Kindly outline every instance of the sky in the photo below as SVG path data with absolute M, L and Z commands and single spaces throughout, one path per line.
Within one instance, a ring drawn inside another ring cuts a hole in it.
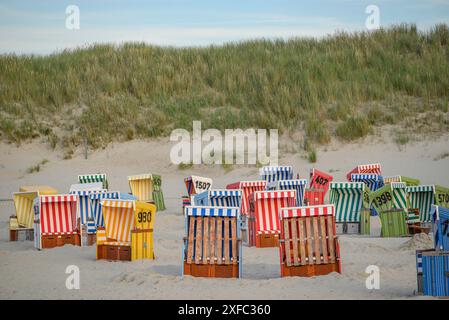
M 145 42 L 151 44 L 176 47 L 218 45 L 228 42 L 262 38 L 322 37 L 337 31 L 346 31 L 350 32 L 367 30 L 365 22 L 371 13 L 366 13 L 367 6 L 376 5 L 379 9 L 379 26 L 384 27 L 401 23 L 414 23 L 422 30 L 429 29 L 437 23 L 449 23 L 449 0 L 326 0 L 322 1 L 280 0 L 146 0 L 68 0 L 0 0 L 0 53 L 33 54 L 50 54 L 64 49 L 84 46 L 94 43 L 113 43 L 118 44 L 129 41 Z M 66 8 L 71 5 L 76 5 L 79 9 L 79 29 L 67 28 L 67 21 L 73 22 L 71 12 L 66 13 Z

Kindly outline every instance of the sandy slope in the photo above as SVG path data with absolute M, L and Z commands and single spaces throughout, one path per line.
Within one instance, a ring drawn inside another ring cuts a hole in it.
M 157 260 L 130 263 L 95 261 L 95 247 L 65 247 L 40 251 L 35 250 L 31 242 L 15 243 L 8 242 L 8 217 L 14 210 L 11 202 L 0 202 L 0 298 L 63 298 L 141 298 L 180 299 L 199 298 L 246 299 L 250 298 L 273 299 L 300 299 L 315 298 L 338 299 L 372 299 L 421 298 L 415 296 L 416 278 L 413 244 L 404 246 L 409 238 L 382 239 L 377 237 L 340 236 L 343 265 L 343 273 L 311 278 L 279 278 L 279 261 L 278 250 L 274 248 L 260 249 L 243 247 L 243 280 L 208 279 L 181 277 L 181 240 L 184 232 L 180 206 L 180 196 L 184 194 L 183 176 L 197 174 L 214 177 L 214 188 L 224 187 L 228 183 L 241 179 L 253 179 L 257 177 L 257 168 L 237 168 L 229 172 L 220 167 L 205 167 L 182 170 L 171 164 L 168 157 L 170 145 L 166 140 L 152 140 L 112 144 L 107 148 L 90 154 L 87 161 L 79 154 L 69 160 L 62 160 L 59 153 L 53 152 L 41 144 L 26 144 L 19 147 L 0 144 L 0 199 L 11 198 L 11 192 L 16 191 L 20 185 L 33 184 L 48 184 L 56 187 L 62 192 L 67 192 L 71 183 L 75 183 L 77 174 L 103 172 L 108 174 L 111 189 L 128 191 L 126 175 L 147 172 L 156 172 L 163 175 L 163 187 L 168 209 L 157 216 L 155 235 Z M 332 170 L 336 180 L 343 180 L 345 173 L 359 163 L 382 162 L 385 175 L 400 174 L 418 177 L 425 183 L 449 184 L 449 157 L 435 162 L 434 158 L 449 150 L 448 135 L 437 140 L 409 145 L 401 151 L 392 143 L 332 145 L 320 150 L 316 167 L 325 170 Z M 79 266 L 81 274 L 81 290 L 67 290 L 65 286 L 65 268 L 71 264 Z M 280 163 L 291 165 L 306 178 L 312 165 L 297 154 L 284 154 Z M 370 264 L 378 265 L 381 273 L 381 290 L 367 290 L 365 286 L 366 277 L 365 268 Z M 38 173 L 27 174 L 26 169 L 45 158 L 49 160 Z M 379 234 L 374 220 L 373 234 Z

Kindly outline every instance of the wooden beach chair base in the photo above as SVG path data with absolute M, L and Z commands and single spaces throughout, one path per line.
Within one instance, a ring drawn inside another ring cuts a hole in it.
M 59 247 L 68 244 L 79 246 L 81 245 L 81 241 L 80 236 L 79 234 L 63 234 L 61 235 L 42 235 L 41 242 L 42 240 L 42 249 L 49 248 Z
M 184 275 L 190 275 L 196 277 L 200 277 L 223 278 L 239 278 L 239 271 L 238 264 L 223 265 L 213 264 L 196 264 L 194 263 L 190 264 L 184 261 Z
M 409 224 L 408 227 L 409 234 L 412 235 L 422 233 L 429 234 L 431 227 L 425 227 L 420 225 L 422 224 L 418 223 L 413 223 L 415 224 Z
M 335 272 L 341 273 L 340 263 L 338 262 L 331 264 L 312 265 L 296 266 L 287 266 L 283 264 L 281 266 L 281 277 L 295 276 L 308 277 L 321 275 L 325 275 L 330 273 Z
M 128 245 L 102 244 L 104 245 L 97 245 L 97 259 L 102 259 L 112 261 L 131 261 L 131 247 L 132 246 Z
M 256 247 L 259 248 L 278 247 L 279 247 L 279 234 L 257 234 L 256 237 Z
M 10 241 L 33 241 L 34 239 L 34 231 L 33 229 L 25 228 L 18 228 L 16 229 L 10 229 L 9 236 Z
M 359 234 L 360 232 L 360 223 L 356 222 L 337 222 L 336 225 L 336 230 L 337 234 Z
M 360 220 L 360 233 L 364 235 L 370 235 L 370 224 L 371 214 L 371 210 L 367 209 L 362 209 Z

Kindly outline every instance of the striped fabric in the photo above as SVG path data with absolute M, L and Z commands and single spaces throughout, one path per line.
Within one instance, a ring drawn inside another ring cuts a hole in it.
M 104 244 L 104 241 L 105 243 L 107 239 L 106 234 L 106 230 L 105 232 L 104 228 L 101 228 L 96 231 L 96 242 L 97 246 L 100 245 Z
M 87 224 L 88 219 L 90 218 L 94 218 L 92 211 L 90 195 L 97 192 L 104 193 L 108 191 L 105 189 L 98 189 L 96 188 L 92 190 L 78 190 L 72 191 L 69 193 L 77 196 L 78 206 L 77 213 L 77 217 L 80 217 L 81 223 L 83 225 Z M 102 187 L 101 183 L 99 187 Z
M 70 195 L 71 194 L 74 194 L 83 191 L 91 191 L 89 192 L 95 191 L 99 191 L 106 190 L 103 188 L 103 184 L 100 182 L 97 182 L 93 183 L 84 183 L 72 184 L 69 190 Z
M 422 265 L 423 293 L 424 295 L 435 296 L 442 296 L 446 297 L 449 296 L 449 277 L 447 276 L 449 273 L 449 252 L 434 253 L 436 252 L 422 252 Z
M 187 191 L 189 196 L 206 191 L 212 189 L 212 183 L 213 183 L 212 179 L 204 177 L 196 176 L 191 176 L 184 179 Z
M 241 214 L 244 215 L 248 214 L 249 210 L 249 195 L 257 191 L 261 191 L 265 190 L 267 183 L 267 182 L 263 180 L 261 181 L 240 181 L 239 185 L 239 189 L 242 191 L 241 210 Z
M 360 222 L 360 215 L 363 202 L 363 197 L 365 186 L 365 184 L 360 182 L 332 182 L 330 185 L 330 203 L 335 205 L 336 222 Z
M 203 206 L 186 206 L 185 208 L 185 212 L 187 216 L 198 216 L 219 217 L 238 217 L 240 209 L 237 207 L 223 207 Z
M 279 221 L 281 208 L 295 206 L 296 202 L 296 190 L 286 190 L 284 191 L 259 191 L 254 193 L 255 209 L 256 231 L 258 234 L 267 233 L 280 233 L 280 223 Z
M 421 185 L 417 186 L 409 186 L 405 188 L 409 196 L 410 204 L 410 208 L 418 208 L 420 213 L 420 222 L 431 222 L 432 220 L 430 213 L 431 207 L 434 202 L 434 192 L 435 188 L 434 185 Z
M 104 227 L 104 218 L 102 214 L 101 207 L 101 200 L 108 199 L 119 199 L 120 197 L 120 192 L 116 191 L 109 191 L 105 192 L 99 192 L 91 194 L 90 196 L 92 215 L 94 217 L 96 226 L 99 227 Z
M 281 209 L 281 218 L 305 217 L 334 215 L 335 211 L 335 205 L 318 205 L 316 206 L 295 207 L 289 208 L 285 208 Z
M 278 181 L 278 182 L 277 186 L 279 190 L 296 190 L 296 206 L 302 206 L 303 204 L 305 188 L 307 184 L 307 180 L 305 179 L 296 179 L 292 180 L 284 180 Z
M 69 234 L 74 233 L 77 229 L 76 221 L 77 197 L 73 195 L 56 195 L 52 196 L 39 196 L 39 209 L 40 230 L 42 235 L 59 234 Z
M 260 176 L 261 180 L 264 180 L 269 182 L 283 180 L 289 180 L 293 178 L 293 170 L 291 166 L 263 166 L 259 171 Z
M 384 177 L 384 181 L 385 183 L 402 182 L 406 184 L 408 186 L 416 186 L 420 184 L 420 180 L 413 178 L 408 177 L 404 176 L 397 175 L 393 176 L 388 176 Z
M 131 246 L 131 242 L 127 242 L 113 241 L 106 241 L 102 244 L 104 245 L 117 246 Z
M 324 193 L 326 193 L 328 189 L 331 182 L 332 182 L 333 178 L 332 176 L 324 172 L 318 170 L 314 168 L 312 168 L 310 172 L 310 188 L 313 189 L 321 189 L 325 190 Z
M 137 197 L 138 200 L 143 201 L 153 201 L 153 181 L 152 174 L 142 174 L 138 175 L 128 176 L 128 180 L 131 191 L 133 195 Z
M 87 233 L 90 234 L 94 234 L 96 232 L 96 228 L 95 221 L 94 219 L 89 219 L 86 224 L 87 228 Z
M 349 172 L 346 177 L 348 181 L 351 181 L 351 176 L 352 174 L 363 173 L 372 173 L 376 174 L 381 175 L 381 165 L 378 163 L 374 163 L 376 164 L 367 164 L 359 165 Z
M 378 212 L 382 212 L 394 209 L 404 209 L 407 213 L 408 209 L 408 200 L 407 196 L 406 187 L 404 183 L 390 183 L 370 194 L 370 202 Z M 412 223 L 419 222 L 419 218 L 416 222 L 414 215 L 410 213 L 407 220 L 408 223 Z
M 100 182 L 103 184 L 103 188 L 107 189 L 108 187 L 108 183 L 106 174 L 86 174 L 82 175 L 78 175 L 78 182 L 81 183 L 93 183 Z
M 369 190 L 374 191 L 380 188 L 384 185 L 384 182 L 381 175 L 375 174 L 352 174 L 351 177 L 351 181 L 356 182 L 362 182 L 366 184 L 369 189 Z
M 13 194 L 14 204 L 18 223 L 20 227 L 29 228 L 33 228 L 34 215 L 33 200 L 38 196 L 38 192 L 17 192 Z
M 449 251 L 449 209 L 434 205 L 432 205 L 431 214 L 433 225 L 434 242 L 436 250 Z
M 102 211 L 104 218 L 105 227 L 106 235 L 108 239 L 112 239 L 119 242 L 131 242 L 131 230 L 134 226 L 134 212 L 135 202 L 130 200 L 119 200 L 107 199 L 101 201 Z
M 197 206 L 211 206 L 232 207 L 239 207 L 240 209 L 241 204 L 241 200 L 242 194 L 241 190 L 235 190 L 217 189 L 215 190 L 209 190 L 193 196 L 194 198 L 194 204 Z

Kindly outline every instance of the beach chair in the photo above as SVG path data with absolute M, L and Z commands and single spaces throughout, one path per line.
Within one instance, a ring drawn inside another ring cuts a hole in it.
M 307 180 L 305 179 L 293 179 L 291 180 L 281 180 L 276 182 L 276 190 L 295 190 L 296 192 L 296 202 L 295 206 L 299 207 L 304 205 L 304 200 L 305 188 L 307 184 Z
M 183 251 L 182 257 L 183 261 L 183 275 L 188 275 L 200 277 L 239 278 L 242 276 L 242 247 L 240 237 L 239 208 L 235 207 L 219 207 L 187 206 L 185 209 L 185 233 Z
M 279 248 L 281 268 L 281 277 L 292 276 L 309 276 L 324 275 L 333 272 L 341 272 L 340 248 L 336 234 L 335 217 L 334 219 L 335 205 L 322 205 L 320 206 L 309 206 L 286 208 L 281 209 L 280 215 L 281 229 L 280 244 Z
M 63 194 L 65 195 L 41 195 L 34 200 L 35 217 L 34 222 L 34 244 L 37 249 L 52 248 L 62 246 L 66 244 L 81 246 L 81 232 L 77 218 L 77 205 L 78 203 L 76 195 Z
M 212 183 L 213 183 L 212 179 L 204 177 L 194 176 L 190 176 L 184 179 L 187 191 L 189 197 L 196 194 L 212 189 Z
M 153 229 L 156 211 L 156 206 L 142 201 L 106 199 L 101 201 L 101 208 L 105 221 L 105 226 L 97 229 L 97 259 L 104 259 L 112 261 L 116 260 L 125 261 L 131 261 L 145 259 L 155 259 L 154 252 Z
M 357 166 L 346 175 L 348 181 L 352 182 L 351 178 L 352 174 L 367 174 L 372 173 L 376 174 L 381 175 L 381 164 L 377 163 L 373 164 L 367 164 L 359 165 Z
M 387 176 L 383 177 L 384 182 L 385 184 L 390 183 L 396 182 L 397 183 L 402 182 L 406 184 L 406 186 L 415 186 L 420 185 L 420 181 L 419 179 L 413 178 L 408 177 L 399 175 L 394 175 L 396 176 Z
M 193 196 L 194 204 L 196 206 L 209 206 L 232 207 L 238 207 L 240 210 L 242 194 L 241 190 L 213 189 L 215 190 L 210 190 L 197 194 Z
M 28 240 L 32 241 L 34 238 L 34 230 L 33 223 L 35 214 L 33 204 L 34 199 L 40 195 L 52 195 L 57 194 L 57 190 L 49 186 L 23 186 L 19 188 L 20 192 L 13 193 L 13 199 L 15 210 L 15 215 L 10 216 L 9 223 L 9 241 L 21 241 Z
M 248 219 L 248 238 L 249 236 L 248 246 L 255 246 L 259 248 L 266 247 L 278 247 L 279 243 L 280 227 L 279 216 L 281 208 L 288 207 L 294 207 L 296 204 L 296 190 L 280 190 L 276 191 L 255 191 L 250 197 L 250 211 Z
M 96 237 L 95 234 L 96 232 L 95 217 L 92 210 L 91 200 L 90 196 L 94 193 L 104 193 L 108 191 L 103 188 L 103 184 L 99 182 L 100 183 L 73 184 L 70 188 L 69 194 L 76 195 L 78 203 L 77 210 L 77 217 L 80 221 L 82 232 L 81 231 L 82 237 L 82 245 L 94 245 Z
M 306 188 L 304 194 L 304 205 L 308 206 L 319 205 L 324 204 L 324 199 L 329 187 L 330 183 L 333 179 L 332 176 L 324 172 L 318 170 L 313 167 L 310 172 L 310 181 L 309 188 Z
M 259 169 L 259 171 L 260 179 L 269 182 L 277 181 L 282 180 L 289 180 L 293 179 L 293 170 L 291 166 L 265 166 Z
M 432 219 L 430 213 L 431 207 L 435 200 L 435 185 L 420 185 L 418 186 L 407 186 L 406 188 L 409 198 L 409 210 L 411 211 L 414 209 L 419 211 L 419 220 L 423 226 L 432 224 Z
M 108 182 L 106 174 L 99 173 L 97 174 L 88 174 L 78 175 L 78 182 L 82 184 L 89 183 L 96 183 L 101 182 L 103 186 L 103 189 L 108 189 Z
M 419 220 L 413 214 L 413 212 L 408 212 L 408 198 L 405 183 L 391 182 L 379 189 L 370 193 L 370 203 L 375 208 L 379 215 L 381 222 L 381 237 L 397 237 L 406 236 L 410 233 L 410 229 L 418 228 Z
M 363 206 L 364 193 L 366 187 L 364 183 L 358 182 L 332 182 L 330 185 L 330 203 L 335 205 L 336 227 L 337 234 L 356 234 L 360 233 L 360 225 L 361 213 Z
M 384 185 L 383 177 L 377 174 L 352 174 L 351 177 L 351 181 L 354 182 L 361 182 L 365 183 L 365 184 L 370 191 L 374 191 L 380 188 Z
M 267 183 L 266 181 L 241 181 L 236 183 L 231 184 L 226 187 L 228 189 L 239 189 L 242 191 L 241 210 L 241 216 L 245 215 L 246 216 L 249 212 L 249 195 L 257 191 L 264 191 L 266 187 Z
M 125 200 L 132 200 L 136 201 L 138 199 L 134 196 L 126 193 L 122 193 L 117 191 L 106 191 L 104 192 L 97 192 L 90 194 L 90 196 L 92 215 L 95 221 L 95 228 L 98 229 L 98 227 L 104 227 L 104 218 L 102 214 L 101 208 L 101 201 L 106 199 Z
M 435 249 L 442 251 L 449 251 L 449 209 L 437 205 L 433 205 L 431 209 L 431 213 L 433 224 L 433 230 Z
M 150 202 L 154 202 L 156 206 L 158 211 L 162 211 L 166 209 L 162 189 L 162 180 L 160 175 L 152 174 L 141 174 L 139 175 L 128 176 L 128 180 L 131 192 L 139 201 Z
M 425 251 L 421 252 L 422 278 L 422 290 L 423 294 L 428 296 L 449 297 L 449 251 L 439 251 L 433 250 L 431 251 Z M 419 292 L 419 285 L 418 290 Z
M 444 186 L 435 185 L 435 204 L 441 207 L 448 208 L 449 208 L 449 188 L 443 187 Z

